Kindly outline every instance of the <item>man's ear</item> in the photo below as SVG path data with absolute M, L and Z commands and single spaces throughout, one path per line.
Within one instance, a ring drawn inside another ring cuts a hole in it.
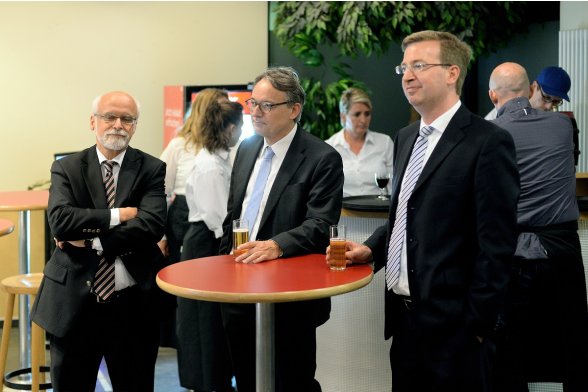
M 493 90 L 489 90 L 488 94 L 491 101 L 494 106 L 495 108 L 498 102 L 498 98 L 497 93 Z

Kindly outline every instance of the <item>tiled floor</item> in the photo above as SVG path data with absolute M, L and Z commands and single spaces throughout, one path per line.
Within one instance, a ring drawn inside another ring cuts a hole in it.
M 176 350 L 171 348 L 160 348 L 155 371 L 155 392 L 187 392 L 188 390 L 182 388 L 179 384 L 177 369 Z M 19 366 L 18 332 L 18 328 L 12 328 L 11 332 L 10 347 L 9 345 L 6 370 L 11 371 L 16 370 Z M 95 392 L 107 392 L 112 391 L 104 363 L 103 363 L 99 374 Z M 15 391 L 14 389 L 10 389 L 5 387 L 2 391 Z M 46 358 L 50 359 L 48 353 Z

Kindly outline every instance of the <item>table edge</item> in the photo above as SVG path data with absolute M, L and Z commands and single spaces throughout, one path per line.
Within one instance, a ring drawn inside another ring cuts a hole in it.
M 364 287 L 372 281 L 374 273 L 373 270 L 370 274 L 359 280 L 343 285 L 326 288 L 302 291 L 292 291 L 273 293 L 232 293 L 209 291 L 204 291 L 180 287 L 168 283 L 160 279 L 157 274 L 156 278 L 157 285 L 164 291 L 175 296 L 191 299 L 194 299 L 213 302 L 236 303 L 272 303 L 302 301 L 330 297 L 354 291 Z

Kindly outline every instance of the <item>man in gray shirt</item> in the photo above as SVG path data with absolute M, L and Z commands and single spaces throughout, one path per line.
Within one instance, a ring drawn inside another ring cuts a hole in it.
M 577 223 L 579 213 L 575 195 L 575 179 L 573 129 L 570 119 L 562 114 L 533 109 L 529 101 L 529 81 L 525 69 L 517 63 L 504 63 L 495 68 L 490 78 L 489 95 L 497 110 L 497 119 L 493 121 L 511 134 L 515 143 L 521 190 L 517 214 L 519 233 L 513 265 L 513 275 L 505 313 L 505 340 L 498 348 L 498 364 L 495 391 L 528 391 L 527 382 L 547 381 L 564 383 L 564 391 L 588 391 L 588 379 L 584 373 L 588 366 L 588 316 L 585 279 Z

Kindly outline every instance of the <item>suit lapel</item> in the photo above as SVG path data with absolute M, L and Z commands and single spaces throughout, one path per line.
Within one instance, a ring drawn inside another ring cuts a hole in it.
M 401 133 L 398 138 L 398 144 L 403 147 L 397 151 L 398 155 L 395 160 L 394 165 L 394 174 L 392 180 L 392 194 L 394 198 L 397 198 L 407 165 L 418 134 L 418 129 L 419 123 L 417 122 L 408 127 L 405 132 Z
M 142 157 L 132 148 L 128 146 L 122 163 L 122 165 L 118 177 L 115 200 L 115 207 L 121 207 L 123 202 L 129 197 L 133 185 L 139 173 Z
M 258 156 L 263 145 L 263 138 L 258 136 L 254 136 L 258 139 L 251 142 L 251 146 L 246 151 L 242 148 L 243 155 L 241 159 L 236 159 L 235 162 L 237 166 L 232 178 L 234 189 L 234 194 L 236 198 L 232 204 L 236 207 L 232 214 L 238 218 L 241 214 L 242 206 L 248 183 Z
M 88 149 L 86 155 L 82 157 L 81 166 L 82 174 L 90 197 L 93 203 L 96 208 L 106 208 L 107 204 L 102 174 L 95 146 Z
M 304 160 L 305 156 L 303 153 L 304 147 L 302 140 L 300 128 L 298 128 L 290 146 L 275 179 L 269 194 L 263 213 L 260 223 L 260 228 L 263 226 L 269 215 L 276 205 L 288 183 L 299 167 Z
M 413 191 L 414 194 L 419 188 L 432 174 L 436 169 L 444 160 L 455 147 L 465 136 L 463 128 L 469 125 L 470 121 L 469 117 L 469 113 L 462 104 L 447 126 L 431 155 L 426 163 Z

